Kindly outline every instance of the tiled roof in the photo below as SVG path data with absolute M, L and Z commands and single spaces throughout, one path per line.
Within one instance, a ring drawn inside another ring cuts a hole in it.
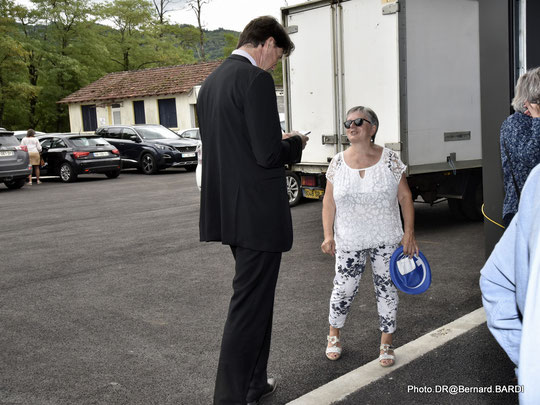
M 59 103 L 71 103 L 95 101 L 113 101 L 146 96 L 171 95 L 188 92 L 195 86 L 200 85 L 213 70 L 220 65 L 222 61 L 214 61 L 195 64 L 174 66 L 131 71 L 126 71 L 111 73 L 106 75 L 85 87 L 60 100 Z

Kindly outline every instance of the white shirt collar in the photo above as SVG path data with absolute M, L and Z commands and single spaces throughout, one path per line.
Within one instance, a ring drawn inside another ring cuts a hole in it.
M 233 54 L 242 56 L 247 58 L 252 64 L 252 65 L 257 66 L 257 65 L 254 59 L 250 54 L 243 50 L 239 49 L 235 49 L 232 53 Z

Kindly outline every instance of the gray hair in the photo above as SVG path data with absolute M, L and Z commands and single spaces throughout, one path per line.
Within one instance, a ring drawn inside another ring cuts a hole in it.
M 524 107 L 525 102 L 540 104 L 540 67 L 539 67 L 529 70 L 519 77 L 515 90 L 515 95 L 512 101 L 512 106 L 515 111 L 525 112 L 526 108 Z
M 355 106 L 348 110 L 346 116 L 347 117 L 351 114 L 355 112 L 359 112 L 363 113 L 367 116 L 369 121 L 376 127 L 376 130 L 374 134 L 371 138 L 371 142 L 374 142 L 376 134 L 377 134 L 379 127 L 379 122 L 378 118 L 376 114 L 371 108 L 362 106 Z

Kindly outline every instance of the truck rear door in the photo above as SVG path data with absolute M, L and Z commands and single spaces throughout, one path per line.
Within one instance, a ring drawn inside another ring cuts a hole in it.
M 284 14 L 284 23 L 288 27 L 291 38 L 295 45 L 295 49 L 286 62 L 285 69 L 285 87 L 287 100 L 286 121 L 289 130 L 304 130 L 311 131 L 310 138 L 310 145 L 304 150 L 302 162 L 325 163 L 339 151 L 337 144 L 330 142 L 323 142 L 323 136 L 337 135 L 337 128 L 341 119 L 337 119 L 336 88 L 336 65 L 334 44 L 335 40 L 335 8 L 330 1 L 319 1 L 291 9 L 289 14 Z
M 309 147 L 304 150 L 302 163 L 307 165 L 311 163 L 326 163 L 337 153 L 345 149 L 348 143 L 342 123 L 349 108 L 360 105 L 371 107 L 379 116 L 381 123 L 377 138 L 378 144 L 398 144 L 400 135 L 399 68 L 398 19 L 395 13 L 382 14 L 385 1 L 360 0 L 336 2 L 320 0 L 291 7 L 283 10 L 283 19 L 295 44 L 295 50 L 287 60 L 286 69 L 286 92 L 289 129 L 311 130 Z

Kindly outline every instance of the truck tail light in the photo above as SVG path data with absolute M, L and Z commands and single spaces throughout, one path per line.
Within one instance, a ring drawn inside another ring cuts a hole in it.
M 21 150 L 27 152 L 28 152 L 28 148 L 27 145 L 20 145 L 16 147 L 16 149 Z
M 113 149 L 111 152 L 116 155 L 120 155 L 119 150 L 117 149 Z
M 316 185 L 316 180 L 315 176 L 302 176 L 301 179 L 302 186 L 315 187 Z

